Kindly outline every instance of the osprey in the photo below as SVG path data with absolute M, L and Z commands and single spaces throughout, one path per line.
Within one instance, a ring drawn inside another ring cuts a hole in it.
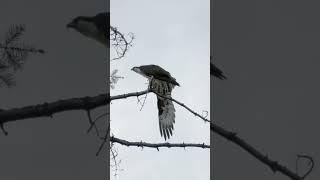
M 171 94 L 172 90 L 175 86 L 180 86 L 176 79 L 171 76 L 170 73 L 165 70 L 159 66 L 155 65 L 142 65 L 144 66 L 134 67 L 131 70 L 149 79 L 149 89 L 157 93 L 157 102 L 159 122 L 160 133 L 161 137 L 164 136 L 165 140 L 169 139 L 172 134 L 173 129 L 173 125 L 175 122 L 175 109 L 173 103 L 169 98 L 171 98 Z
M 99 13 L 95 16 L 91 17 L 81 16 L 74 18 L 71 22 L 67 24 L 67 28 L 72 28 L 74 29 L 83 35 L 99 42 L 108 47 L 110 47 L 109 41 L 110 37 L 110 15 L 109 11 L 104 13 Z

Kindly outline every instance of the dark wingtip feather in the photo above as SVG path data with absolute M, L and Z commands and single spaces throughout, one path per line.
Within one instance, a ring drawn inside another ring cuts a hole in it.
M 227 78 L 220 69 L 215 66 L 215 65 L 211 63 L 210 66 L 210 74 L 216 77 L 221 80 L 223 80 L 227 79 Z

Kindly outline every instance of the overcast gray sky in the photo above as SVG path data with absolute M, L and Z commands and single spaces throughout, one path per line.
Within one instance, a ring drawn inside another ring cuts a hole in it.
M 25 24 L 27 32 L 24 40 L 37 46 L 47 51 L 45 55 L 30 56 L 23 70 L 16 74 L 17 86 L 10 89 L 0 88 L 0 107 L 4 109 L 54 101 L 65 98 L 88 96 L 93 96 L 107 91 L 105 81 L 107 74 L 106 66 L 108 62 L 105 47 L 71 30 L 66 30 L 66 24 L 78 15 L 92 16 L 107 9 L 106 0 L 84 1 L 71 0 L 67 1 L 51 1 L 31 0 L 27 1 L 17 0 L 1 0 L 0 5 L 0 35 L 3 35 L 12 24 Z M 9 133 L 7 137 L 0 135 L 0 170 L 0 180 L 16 180 L 23 179 L 27 180 L 42 179 L 52 180 L 61 179 L 75 179 L 80 180 L 97 179 L 107 179 L 108 164 L 105 159 L 110 155 L 106 151 L 99 157 L 94 156 L 100 144 L 94 134 L 86 135 L 86 129 L 90 126 L 84 111 L 80 111 L 58 113 L 51 118 L 38 118 L 4 124 Z M 106 106 L 92 113 L 97 116 L 106 111 Z
M 125 58 L 111 63 L 111 69 L 119 69 L 119 73 L 124 77 L 111 92 L 112 95 L 146 90 L 146 79 L 130 70 L 134 66 L 153 64 L 159 65 L 171 73 L 181 85 L 173 90 L 173 97 L 201 114 L 203 110 L 208 112 L 210 108 L 209 64 L 210 48 L 210 33 L 209 0 L 193 0 L 183 1 L 175 0 L 153 1 L 139 0 L 135 1 L 123 0 L 111 1 L 111 24 L 119 28 L 120 32 L 127 33 L 132 32 L 136 37 L 130 50 Z M 159 152 L 155 149 L 128 147 L 116 145 L 121 161 L 121 168 L 125 170 L 119 173 L 117 180 L 128 179 L 136 180 L 145 179 L 160 180 L 164 179 L 171 180 L 181 179 L 192 180 L 196 179 L 203 180 L 210 179 L 209 164 L 210 150 L 195 148 L 174 148 L 168 149 L 162 148 Z M 149 94 L 145 105 L 141 112 L 136 98 L 114 101 L 111 106 L 111 133 L 117 137 L 133 141 L 144 141 L 156 143 L 164 142 L 159 133 L 158 115 L 155 95 Z M 168 142 L 210 143 L 209 130 L 209 125 L 182 108 L 175 104 L 176 112 L 176 121 L 172 138 Z
M 313 156 L 316 163 L 316 167 L 308 179 L 319 179 L 320 173 L 318 166 L 320 160 L 319 155 L 320 146 L 318 141 L 319 133 L 319 106 L 320 98 L 319 93 L 320 39 L 319 8 L 320 4 L 316 1 L 278 0 L 261 1 L 247 0 L 242 1 L 234 0 L 215 0 L 215 7 L 212 20 L 212 47 L 216 56 L 216 64 L 223 69 L 228 77 L 227 81 L 212 80 L 211 85 L 214 91 L 211 95 L 212 105 L 215 122 L 230 130 L 237 132 L 239 136 L 243 138 L 273 159 L 293 170 L 295 166 L 296 154 L 307 154 Z M 213 138 L 213 179 L 239 179 L 282 180 L 288 178 L 278 173 L 274 174 L 269 168 L 261 163 L 237 146 L 214 134 Z M 304 171 L 307 165 L 302 165 Z

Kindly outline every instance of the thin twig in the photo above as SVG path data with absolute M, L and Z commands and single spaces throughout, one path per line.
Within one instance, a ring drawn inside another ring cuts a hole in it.
M 107 126 L 107 131 L 104 137 L 103 138 L 102 142 L 97 152 L 96 151 L 96 156 L 100 156 L 99 155 L 102 150 L 102 149 L 106 143 L 108 139 L 110 130 L 110 125 Z
M 107 111 L 106 113 L 104 113 L 100 115 L 97 117 L 96 118 L 90 126 L 87 131 L 88 132 L 90 132 L 93 127 L 97 122 L 99 120 L 103 117 L 109 114 Z
M 296 173 L 298 173 L 298 163 L 300 159 L 304 159 L 308 160 L 311 165 L 307 172 L 303 175 L 300 177 L 303 179 L 305 179 L 312 171 L 314 167 L 314 161 L 312 157 L 307 155 L 297 155 L 296 166 Z
M 111 61 L 117 60 L 123 58 L 127 52 L 129 48 L 129 46 L 132 46 L 132 42 L 134 38 L 133 34 L 131 33 L 129 34 L 130 38 L 130 41 L 127 40 L 123 34 L 119 31 L 118 31 L 116 27 L 114 27 L 110 26 L 111 33 L 110 34 L 110 40 L 114 42 L 112 45 L 113 45 L 115 49 L 118 56 L 118 57 L 111 59 Z

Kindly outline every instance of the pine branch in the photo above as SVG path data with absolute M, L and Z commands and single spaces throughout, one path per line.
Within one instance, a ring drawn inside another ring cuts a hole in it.
M 42 49 L 38 49 L 36 48 L 31 46 L 27 46 L 25 45 L 21 47 L 5 46 L 1 45 L 0 48 L 1 49 L 3 49 L 8 51 L 12 51 L 25 52 L 34 53 L 45 54 L 45 51 Z
M 1 56 L 0 63 L 0 88 L 2 84 L 8 87 L 12 86 L 16 83 L 14 83 L 13 72 L 22 69 L 25 61 L 29 55 L 30 53 L 35 54 L 39 53 L 41 54 L 45 54 L 44 50 L 40 49 L 38 49 L 32 46 L 20 41 L 25 32 L 25 26 L 23 25 L 14 25 L 10 27 L 5 36 L 5 40 L 2 41 L 4 42 L 0 42 L 0 52 Z
M 23 34 L 25 31 L 25 25 L 12 25 L 9 29 L 6 34 L 5 41 L 5 46 L 7 46 L 20 40 L 20 38 Z
M 8 87 L 10 87 L 16 84 L 15 83 L 15 82 L 12 74 L 10 73 L 5 73 L 1 72 L 1 67 L 0 69 L 0 87 L 2 87 L 4 85 Z

